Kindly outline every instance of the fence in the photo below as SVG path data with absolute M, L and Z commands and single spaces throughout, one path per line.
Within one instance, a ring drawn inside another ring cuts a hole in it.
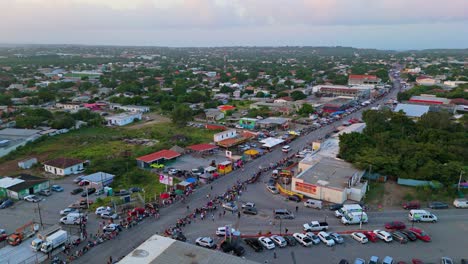
M 430 186 L 433 188 L 437 188 L 441 187 L 442 184 L 440 182 L 434 181 L 426 181 L 410 179 L 398 178 L 397 182 L 399 185 L 403 185 L 415 187 L 420 186 Z
M 363 178 L 370 180 L 378 181 L 379 182 L 386 182 L 387 180 L 387 176 L 381 175 L 378 173 L 369 173 L 370 172 L 366 171 L 363 176 Z

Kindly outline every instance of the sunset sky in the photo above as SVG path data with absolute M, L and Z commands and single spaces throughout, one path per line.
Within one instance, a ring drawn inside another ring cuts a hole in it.
M 302 45 L 307 46 L 349 46 L 365 48 L 395 49 L 452 48 L 468 48 L 468 0 L 275 0 L 0 0 L 0 8 L 3 20 L 0 26 L 0 43 L 65 44 L 145 45 L 158 46 L 232 46 L 236 45 L 263 46 Z

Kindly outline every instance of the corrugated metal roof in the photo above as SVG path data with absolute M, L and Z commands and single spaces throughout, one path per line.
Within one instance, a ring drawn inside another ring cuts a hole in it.
M 407 116 L 412 117 L 420 117 L 426 113 L 429 112 L 429 106 L 422 105 L 406 104 L 398 104 L 395 109 L 394 111 L 396 112 L 403 111 Z

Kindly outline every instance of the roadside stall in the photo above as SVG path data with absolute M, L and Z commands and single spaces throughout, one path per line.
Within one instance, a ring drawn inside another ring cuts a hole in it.
M 188 191 L 188 189 L 193 189 L 193 184 L 189 182 L 185 181 L 183 181 L 179 183 L 176 186 L 176 188 L 177 190 Z
M 219 163 L 217 167 L 218 173 L 222 174 L 226 174 L 232 171 L 233 169 L 232 162 L 230 161 L 226 161 Z

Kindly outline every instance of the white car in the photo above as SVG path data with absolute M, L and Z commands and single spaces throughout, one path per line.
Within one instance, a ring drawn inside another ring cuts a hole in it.
M 267 190 L 274 194 L 279 194 L 279 193 L 278 189 L 274 186 L 267 186 Z
M 210 237 L 199 237 L 195 240 L 195 244 L 202 247 L 211 248 L 215 248 L 216 246 L 213 239 Z
M 281 236 L 277 235 L 274 235 L 269 238 L 276 244 L 276 245 L 280 247 L 280 248 L 288 246 L 287 245 L 287 243 L 285 239 Z
M 247 203 L 243 203 L 242 206 L 243 209 L 248 207 L 249 208 L 253 208 L 255 207 L 255 203 L 251 202 L 245 202 Z
M 79 210 L 75 208 L 66 208 L 60 211 L 60 215 L 63 216 L 68 215 L 70 213 L 79 213 Z
M 306 232 L 306 234 L 305 235 L 310 238 L 314 245 L 315 245 L 320 243 L 320 239 L 315 233 L 311 232 Z
M 119 218 L 119 217 L 116 213 L 108 212 L 107 211 L 100 214 L 100 215 L 102 219 L 114 219 L 114 220 Z
M 223 203 L 222 206 L 224 208 L 227 210 L 232 211 L 237 211 L 238 209 L 237 205 L 235 203 L 231 202 L 225 202 L 227 203 Z
M 318 233 L 318 236 L 322 242 L 328 246 L 333 246 L 335 245 L 335 241 L 331 238 L 327 232 L 323 231 L 322 231 Z
M 24 201 L 25 199 L 26 201 L 36 203 L 41 201 L 41 198 L 37 197 L 39 196 L 33 195 L 28 195 L 24 197 Z
M 263 237 L 259 237 L 258 240 L 262 246 L 266 248 L 267 249 L 273 249 L 275 248 L 275 244 L 274 243 L 270 238 L 262 236 Z
M 377 235 L 376 236 L 386 242 L 392 242 L 393 240 L 392 235 L 389 233 L 383 230 L 374 230 L 373 233 Z
M 99 207 L 95 210 L 95 214 L 98 215 L 100 215 L 104 213 L 109 213 L 109 210 L 105 207 L 101 207 L 103 206 Z
M 353 232 L 352 234 L 351 232 L 351 237 L 357 241 L 363 244 L 367 243 L 368 241 L 367 237 L 362 233 L 358 232 Z
M 296 240 L 297 242 L 306 247 L 310 246 L 312 245 L 312 241 L 309 237 L 304 234 L 300 233 L 294 233 L 293 236 Z
M 111 224 L 104 226 L 103 231 L 105 232 L 109 232 L 118 231 L 119 229 L 119 225 L 112 223 Z
M 226 227 L 218 227 L 216 231 L 216 235 L 219 236 L 225 236 L 226 234 Z M 234 232 L 236 231 L 232 228 L 231 229 L 231 235 Z

